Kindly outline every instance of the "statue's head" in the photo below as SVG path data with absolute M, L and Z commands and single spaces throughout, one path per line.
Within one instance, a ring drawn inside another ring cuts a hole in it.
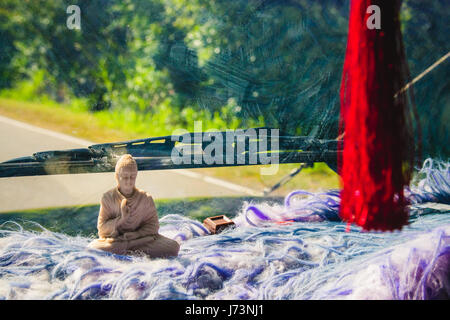
M 121 193 L 126 196 L 131 195 L 133 192 L 135 187 L 135 183 L 138 171 L 137 168 L 137 164 L 133 157 L 129 154 L 125 154 L 120 157 L 116 164 L 115 169 L 115 176 L 118 187 Z

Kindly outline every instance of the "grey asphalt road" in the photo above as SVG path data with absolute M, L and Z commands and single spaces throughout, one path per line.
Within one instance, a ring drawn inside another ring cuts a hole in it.
M 6 212 L 18 210 L 99 203 L 102 194 L 115 186 L 114 173 L 96 173 L 92 174 L 58 175 L 44 176 L 0 178 L 0 212 Z M 258 195 L 258 192 L 250 189 L 200 174 L 195 170 L 176 170 L 140 171 L 136 183 L 137 187 L 150 192 L 155 199 L 172 198 Z M 38 151 L 77 148 L 85 147 L 94 143 L 37 127 L 0 116 L 0 162 L 23 156 L 28 156 Z

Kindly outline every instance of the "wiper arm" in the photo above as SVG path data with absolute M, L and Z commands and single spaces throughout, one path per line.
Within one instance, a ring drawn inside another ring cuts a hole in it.
M 166 136 L 112 143 L 96 144 L 85 148 L 36 152 L 32 156 L 18 158 L 0 163 L 0 177 L 28 176 L 60 174 L 93 173 L 114 171 L 115 164 L 118 158 L 125 153 L 129 153 L 135 158 L 139 170 L 156 170 L 235 166 L 258 165 L 268 164 L 263 160 L 277 152 L 278 158 L 278 163 L 304 163 L 325 162 L 335 171 L 339 151 L 337 140 L 325 140 L 302 136 L 270 135 L 271 129 L 265 128 L 254 128 L 245 130 L 246 134 L 253 131 L 256 135 L 237 135 L 230 141 L 225 137 L 229 131 L 211 132 L 193 132 L 178 136 Z M 205 154 L 205 149 L 212 143 L 218 143 L 213 137 L 224 137 L 221 143 L 222 154 L 218 157 L 223 160 L 212 164 L 200 156 Z M 173 154 L 182 154 L 187 161 L 181 163 L 174 161 Z M 266 141 L 266 148 L 260 149 L 260 141 Z M 272 150 L 272 141 L 278 146 L 277 150 Z

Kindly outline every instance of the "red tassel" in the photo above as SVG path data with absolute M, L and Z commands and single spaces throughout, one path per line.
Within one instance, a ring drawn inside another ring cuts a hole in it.
M 351 0 L 348 40 L 341 87 L 341 112 L 340 135 L 345 132 L 343 157 L 338 161 L 343 185 L 341 195 L 340 216 L 344 221 L 362 226 L 364 230 L 388 230 L 401 229 L 408 221 L 407 201 L 402 190 L 409 184 L 413 162 L 411 132 L 411 125 L 408 121 L 407 110 L 408 101 L 405 93 L 396 95 L 405 84 L 408 76 L 401 35 L 399 16 L 401 0 Z M 368 29 L 367 20 L 374 13 L 368 7 L 375 4 L 380 8 L 381 22 L 381 29 Z

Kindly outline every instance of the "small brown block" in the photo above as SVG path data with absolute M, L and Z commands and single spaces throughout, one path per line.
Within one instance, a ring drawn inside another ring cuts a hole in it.
M 216 216 L 210 217 L 208 218 L 203 221 L 204 226 L 212 233 L 210 234 L 216 234 L 220 232 L 229 227 L 234 227 L 234 222 L 229 218 L 224 215 L 218 215 L 220 216 Z

